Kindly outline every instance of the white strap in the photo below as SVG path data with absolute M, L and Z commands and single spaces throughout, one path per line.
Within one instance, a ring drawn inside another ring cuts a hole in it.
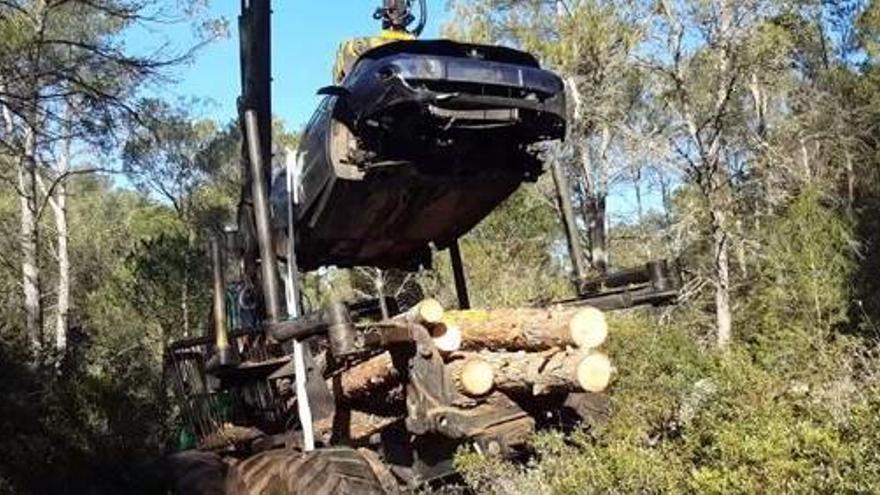
M 286 285 L 285 289 L 288 316 L 292 319 L 301 316 L 299 277 L 295 254 L 294 209 L 298 199 L 297 190 L 299 186 L 298 175 L 295 170 L 296 164 L 296 155 L 288 151 L 285 162 L 288 197 L 287 217 L 288 225 L 288 255 Z M 303 445 L 305 451 L 312 451 L 315 447 L 312 416 L 306 386 L 306 374 L 303 345 L 299 340 L 293 340 L 293 359 L 295 375 L 295 386 L 297 401 L 298 416 L 303 430 Z

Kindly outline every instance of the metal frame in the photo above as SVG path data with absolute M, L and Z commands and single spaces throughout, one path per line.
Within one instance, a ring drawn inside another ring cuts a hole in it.
M 427 328 L 405 320 L 389 319 L 384 298 L 374 306 L 334 304 L 312 314 L 302 314 L 293 220 L 298 190 L 292 160 L 287 163 L 288 198 L 286 308 L 282 306 L 267 193 L 271 166 L 270 0 L 241 0 L 242 99 L 238 102 L 244 139 L 243 162 L 245 182 L 240 209 L 244 249 L 245 276 L 252 285 L 262 287 L 262 308 L 266 319 L 256 331 L 226 333 L 223 257 L 219 242 L 212 243 L 215 336 L 177 342 L 169 346 L 166 363 L 173 374 L 172 386 L 181 397 L 184 412 L 204 437 L 225 418 L 217 416 L 217 390 L 229 390 L 254 412 L 250 422 L 289 435 L 292 431 L 286 421 L 291 411 L 275 384 L 295 379 L 296 405 L 302 429 L 302 446 L 306 451 L 315 448 L 312 419 L 324 419 L 335 413 L 336 401 L 325 380 L 378 353 L 388 351 L 401 380 L 405 413 L 394 434 L 384 435 L 370 447 L 382 449 L 398 474 L 414 483 L 451 472 L 451 455 L 462 442 L 471 442 L 488 454 L 503 455 L 522 445 L 540 417 L 498 391 L 477 399 L 460 394 Z M 665 262 L 648 264 L 645 268 L 611 275 L 593 283 L 584 281 L 585 264 L 576 237 L 576 226 L 570 202 L 566 208 L 567 183 L 558 161 L 554 160 L 553 171 L 576 271 L 580 299 L 572 302 L 614 307 L 668 302 L 678 287 Z M 457 238 L 448 247 L 459 308 L 471 307 L 459 243 Z M 383 319 L 372 323 L 357 323 L 361 312 L 379 313 L 381 307 Z M 344 438 L 334 416 L 332 438 Z
M 449 245 L 449 252 L 455 287 L 459 309 L 470 309 L 470 301 L 466 279 L 458 239 Z

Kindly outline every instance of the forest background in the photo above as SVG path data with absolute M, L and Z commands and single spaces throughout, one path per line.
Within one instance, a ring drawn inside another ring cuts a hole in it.
M 545 151 L 565 172 L 526 186 L 461 241 L 475 307 L 540 305 L 572 295 L 571 280 L 662 258 L 674 259 L 686 282 L 677 306 L 613 314 L 610 352 L 619 370 L 611 391 L 612 419 L 572 433 L 547 433 L 534 438 L 536 458 L 525 468 L 462 451 L 458 465 L 477 490 L 496 493 L 843 491 L 880 491 L 880 373 L 877 323 L 880 309 L 880 4 L 870 0 L 455 0 L 450 3 L 443 35 L 456 39 L 503 44 L 530 51 L 565 79 L 570 105 L 568 137 Z M 0 493 L 72 493 L 163 492 L 153 468 L 179 431 L 161 379 L 162 350 L 174 338 L 205 333 L 209 318 L 207 240 L 231 221 L 238 197 L 240 137 L 236 123 L 205 119 L 199 101 L 157 97 L 201 48 L 227 36 L 228 27 L 199 0 L 9 0 L 0 5 L 0 381 Z M 308 278 L 310 305 L 333 297 L 407 293 L 414 285 L 452 305 L 451 278 L 444 253 L 436 253 L 436 270 L 411 276 L 367 270 L 324 270 Z M 126 41 L 131 29 L 191 28 L 193 42 L 184 48 L 136 52 Z M 560 199 L 570 201 L 578 217 L 573 238 L 587 254 L 584 266 L 572 266 L 558 212 Z M 274 134 L 280 149 L 295 146 L 297 133 L 277 121 Z M 558 199 L 553 179 L 563 184 L 566 196 Z

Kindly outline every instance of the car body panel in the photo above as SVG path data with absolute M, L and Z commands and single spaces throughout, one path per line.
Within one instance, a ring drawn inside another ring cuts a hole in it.
M 565 127 L 565 101 L 562 81 L 553 73 L 540 69 L 531 54 L 505 48 L 440 41 L 397 41 L 369 49 L 358 58 L 339 86 L 330 88 L 307 126 L 298 151 L 299 201 L 296 208 L 297 256 L 301 268 L 307 270 L 327 265 L 414 269 L 430 263 L 430 245 L 442 249 L 475 226 L 523 182 L 536 180 L 543 168 L 535 143 L 563 138 Z M 275 179 L 272 194 L 273 207 L 278 218 L 286 218 L 286 181 Z

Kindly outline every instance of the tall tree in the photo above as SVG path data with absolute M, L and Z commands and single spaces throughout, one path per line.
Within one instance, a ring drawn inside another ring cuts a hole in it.
M 191 333 L 191 304 L 192 274 L 190 269 L 196 248 L 197 233 L 197 194 L 208 182 L 212 171 L 222 166 L 217 160 L 211 143 L 216 143 L 219 136 L 219 130 L 214 122 L 194 120 L 184 111 L 157 100 L 148 100 L 141 106 L 145 125 L 142 131 L 132 135 L 126 143 L 123 154 L 124 167 L 139 188 L 157 195 L 173 208 L 186 236 L 183 264 L 183 286 L 180 303 L 182 325 L 185 337 Z
M 688 183 L 694 186 L 703 213 L 699 214 L 711 246 L 711 266 L 709 277 L 715 290 L 716 345 L 726 347 L 732 338 L 732 307 L 731 242 L 738 220 L 735 206 L 742 187 L 744 157 L 748 150 L 740 126 L 744 117 L 740 103 L 746 94 L 751 76 L 762 72 L 766 59 L 745 56 L 750 43 L 760 43 L 761 28 L 770 17 L 779 12 L 771 2 L 756 0 L 737 2 L 726 0 L 709 4 L 701 2 L 661 0 L 655 9 L 650 39 L 640 61 L 654 73 L 659 86 L 657 104 L 667 109 L 672 120 L 666 136 Z M 760 120 L 765 103 L 759 98 L 756 107 Z
M 162 69 L 182 60 L 185 56 L 158 53 L 142 56 L 129 52 L 122 41 L 122 34 L 133 26 L 184 19 L 159 13 L 165 2 L 149 0 L 136 2 L 109 0 L 97 2 L 80 0 L 14 0 L 0 4 L 0 28 L 13 35 L 4 39 L 0 59 L 0 98 L 6 131 L 3 135 L 2 148 L 17 164 L 17 191 L 20 196 L 20 242 L 25 325 L 32 347 L 37 350 L 43 343 L 42 329 L 43 309 L 40 215 L 51 197 L 53 214 L 64 215 L 64 188 L 57 188 L 73 172 L 68 162 L 58 174 L 55 151 L 64 149 L 72 139 L 97 151 L 107 151 L 128 121 L 138 121 L 130 102 L 144 83 L 161 75 Z M 64 332 L 66 303 L 59 300 L 60 315 L 56 320 L 56 332 Z M 46 174 L 45 198 L 40 198 L 39 175 L 44 165 Z M 63 299 L 70 290 L 60 286 L 58 293 Z M 63 347 L 64 336 L 56 336 L 56 342 Z M 59 238 L 57 245 L 63 248 L 65 241 Z M 65 221 L 59 218 L 57 225 L 63 227 Z M 73 106 L 76 112 L 64 111 Z

